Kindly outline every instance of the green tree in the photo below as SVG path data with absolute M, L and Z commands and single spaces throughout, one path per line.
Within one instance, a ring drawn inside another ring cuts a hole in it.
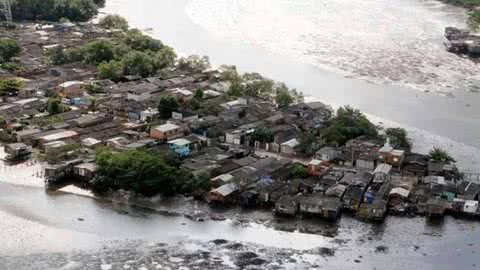
M 0 39 L 0 63 L 9 62 L 12 58 L 17 56 L 21 53 L 22 49 L 18 43 L 18 42 L 12 39 L 5 38 L 1 38 L 3 39 Z
M 155 59 L 155 68 L 158 70 L 174 66 L 177 56 L 173 48 L 172 48 L 168 46 L 164 46 L 154 55 Z
M 317 142 L 317 136 L 314 134 L 310 132 L 302 132 L 299 137 L 299 143 L 298 148 L 300 152 L 306 155 L 311 155 L 315 153 L 318 150 L 319 146 Z
M 290 92 L 290 91 L 286 85 L 282 83 L 280 87 L 277 90 L 277 92 L 275 96 L 275 101 L 279 108 L 285 108 L 289 106 L 294 102 L 295 102 L 295 98 Z
M 114 46 L 112 42 L 107 40 L 97 40 L 99 41 L 94 41 L 84 46 L 83 51 L 83 58 L 86 63 L 98 65 L 100 63 L 104 62 L 108 62 L 114 59 L 115 52 L 114 51 Z
M 61 97 L 57 96 L 52 96 L 54 97 L 50 97 L 47 102 L 47 110 L 50 115 L 53 115 L 65 112 L 67 110 L 66 106 L 63 105 L 61 101 Z
M 244 93 L 244 88 L 243 84 L 239 81 L 233 81 L 230 86 L 228 91 L 228 95 L 229 95 L 233 97 L 239 97 L 243 95 Z
M 204 98 L 204 91 L 202 89 L 199 89 L 195 90 L 193 97 L 194 99 L 201 100 Z
M 456 162 L 454 158 L 451 157 L 449 153 L 445 150 L 440 148 L 434 147 L 433 150 L 430 151 L 429 155 L 432 160 L 437 161 Z
M 406 130 L 402 128 L 390 128 L 386 129 L 386 135 L 390 140 L 391 145 L 395 148 L 403 149 L 407 151 L 408 152 L 410 152 L 412 145 L 410 139 L 408 138 L 408 134 Z
M 119 61 L 113 60 L 107 63 L 105 62 L 100 64 L 97 69 L 98 71 L 98 77 L 101 79 L 109 79 L 113 81 L 118 81 L 123 74 L 123 64 Z
M 268 128 L 257 128 L 251 135 L 251 140 L 256 141 L 258 141 L 262 143 L 269 143 L 273 142 L 274 138 L 274 135 L 272 130 Z
M 108 15 L 100 19 L 99 24 L 102 28 L 109 29 L 119 29 L 125 31 L 127 31 L 129 27 L 128 21 L 124 18 L 118 15 Z
M 58 21 L 63 18 L 65 18 L 71 21 L 87 21 L 96 15 L 97 15 L 99 6 L 95 3 L 101 3 L 103 0 L 44 0 L 40 1 L 36 0 L 18 0 L 16 1 L 12 1 L 12 11 L 13 17 L 17 20 L 37 20 Z
M 220 75 L 220 79 L 225 81 L 236 82 L 240 82 L 242 79 L 237 70 L 236 66 L 233 66 L 223 65 L 219 67 Z
M 211 185 L 210 176 L 208 173 L 202 173 L 193 177 L 192 177 L 183 184 L 182 192 L 196 195 L 200 195 L 210 190 L 211 189 Z
M 123 43 L 130 47 L 132 49 L 138 51 L 146 52 L 147 51 L 157 52 L 161 50 L 164 46 L 162 42 L 144 34 L 140 31 L 137 29 L 131 29 L 133 30 L 129 30 L 123 38 Z
M 480 28 L 480 10 L 476 10 L 469 12 L 467 22 L 468 26 L 473 30 L 479 30 Z
M 192 55 L 187 57 L 183 57 L 178 60 L 178 69 L 183 70 L 194 73 L 199 73 L 204 71 L 210 68 L 211 67 L 210 62 L 208 56 L 205 56 L 201 57 L 197 55 Z
M 4 96 L 6 95 L 10 95 L 18 93 L 18 92 L 23 86 L 23 82 L 20 80 L 12 78 L 9 78 L 5 79 L 0 79 L 0 95 Z
M 93 97 L 93 96 L 89 98 L 89 102 L 90 102 L 89 106 L 89 110 L 93 112 L 95 112 L 97 109 L 97 101 L 96 97 Z
M 96 176 L 91 182 L 92 189 L 98 193 L 121 189 L 134 191 L 145 196 L 152 196 L 160 193 L 165 194 L 174 194 L 181 190 L 181 187 L 192 177 L 186 172 L 170 165 L 164 160 L 162 156 L 154 153 L 142 150 L 132 150 L 116 153 L 104 149 L 97 152 L 96 160 L 97 168 Z
M 178 109 L 179 108 L 179 104 L 176 98 L 168 96 L 166 97 L 162 97 L 159 102 L 159 108 L 158 106 L 159 115 L 161 119 L 169 119 L 171 116 L 172 112 Z
M 307 177 L 308 177 L 309 174 L 307 169 L 306 169 L 304 165 L 298 163 L 294 165 L 291 170 L 291 177 L 299 179 L 303 179 Z
M 376 127 L 358 110 L 347 106 L 338 109 L 337 114 L 331 121 L 330 126 L 325 130 L 324 135 L 327 142 L 332 143 L 337 143 L 343 145 L 349 140 L 365 135 L 372 138 L 377 138 L 378 135 Z
M 132 51 L 125 55 L 122 60 L 123 70 L 124 75 L 139 75 L 143 77 L 148 77 L 153 75 L 157 72 L 158 68 L 155 62 L 155 60 L 150 54 L 139 51 Z

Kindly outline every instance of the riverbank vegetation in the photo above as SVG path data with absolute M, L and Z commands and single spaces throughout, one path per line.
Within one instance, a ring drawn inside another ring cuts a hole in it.
M 352 139 L 356 138 L 360 136 L 367 136 L 373 138 L 378 138 L 378 132 L 376 126 L 368 120 L 366 116 L 358 110 L 347 106 L 338 109 L 335 117 L 331 120 L 330 125 L 325 131 L 324 136 L 327 142 L 331 143 L 335 143 L 340 145 L 344 145 L 348 141 Z
M 175 51 L 170 47 L 163 44 L 162 42 L 144 34 L 140 30 L 133 29 L 117 33 L 109 39 L 97 40 L 80 47 L 74 48 L 63 48 L 59 47 L 52 49 L 47 52 L 49 62 L 55 65 L 59 65 L 76 62 L 83 62 L 89 64 L 96 65 L 98 69 L 98 77 L 101 79 L 109 79 L 116 81 L 126 75 L 138 75 L 144 77 L 152 76 L 162 69 L 170 67 L 174 65 L 177 57 Z M 128 29 L 128 24 L 121 17 L 115 16 L 108 16 L 100 21 L 100 26 L 107 28 L 115 28 Z
M 446 3 L 457 6 L 466 8 L 467 10 L 467 25 L 473 30 L 480 30 L 480 0 L 441 0 Z
M 14 20 L 20 21 L 23 20 L 40 20 L 53 21 L 68 20 L 76 22 L 83 22 L 89 20 L 98 14 L 98 9 L 104 6 L 106 0 L 40 0 L 42 1 L 34 0 L 21 0 L 12 2 L 12 13 Z
M 189 172 L 179 168 L 177 162 L 169 160 L 165 155 L 144 150 L 131 150 L 118 153 L 114 153 L 110 148 L 98 148 L 96 158 L 97 170 L 95 178 L 91 182 L 91 186 L 94 191 L 101 194 L 113 190 L 120 190 L 132 191 L 147 196 L 153 196 L 159 194 L 173 195 L 179 193 L 192 193 L 201 190 L 207 191 L 210 187 L 210 179 L 208 175 L 193 176 Z

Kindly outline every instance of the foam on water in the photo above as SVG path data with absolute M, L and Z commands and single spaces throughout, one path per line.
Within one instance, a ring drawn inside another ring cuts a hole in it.
M 465 17 L 462 10 L 445 6 L 435 1 L 420 2 L 416 1 L 367 0 L 363 1 L 335 0 L 316 1 L 312 0 L 226 0 L 222 1 L 210 0 L 191 0 L 185 10 L 193 21 L 216 35 L 253 46 L 261 47 L 280 54 L 294 57 L 328 70 L 378 83 L 406 86 L 420 90 L 441 93 L 448 93 L 472 88 L 480 79 L 476 65 L 471 61 L 447 52 L 442 43 L 442 36 L 444 27 L 453 25 L 464 26 Z

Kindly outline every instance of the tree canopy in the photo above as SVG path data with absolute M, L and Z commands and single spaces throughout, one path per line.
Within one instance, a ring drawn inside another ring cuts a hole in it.
M 99 23 L 98 23 L 100 27 L 107 29 L 119 29 L 125 31 L 127 31 L 129 27 L 128 21 L 124 18 L 118 15 L 108 15 L 100 19 Z
M 2 38 L 4 39 L 0 39 L 0 63 L 8 62 L 14 57 L 18 56 L 21 52 L 22 50 L 20 46 L 17 41 L 13 40 L 14 39 Z
M 257 128 L 251 135 L 251 139 L 254 141 L 258 141 L 262 143 L 268 143 L 273 142 L 274 138 L 274 135 L 272 130 L 268 128 Z
M 101 193 L 111 190 L 117 190 L 122 189 L 136 192 L 145 196 L 152 196 L 158 194 L 174 194 L 182 190 L 183 185 L 191 180 L 191 176 L 185 171 L 171 165 L 166 161 L 162 155 L 142 150 L 131 150 L 119 153 L 114 153 L 108 149 L 102 149 L 97 152 L 96 161 L 97 169 L 95 178 L 91 182 L 92 189 L 96 192 Z M 197 181 L 191 185 L 197 188 Z M 203 186 L 203 183 L 198 183 L 198 186 Z
M 390 128 L 386 129 L 386 135 L 390 140 L 392 147 L 405 150 L 408 152 L 411 150 L 412 145 L 410 139 L 408 138 L 408 134 L 406 130 L 402 128 Z
M 301 179 L 305 178 L 309 175 L 308 171 L 305 167 L 304 165 L 296 163 L 292 168 L 290 173 L 293 178 Z
M 204 56 L 192 55 L 187 57 L 183 57 L 178 60 L 178 68 L 189 72 L 196 73 L 202 72 L 210 68 L 211 67 L 210 62 L 208 56 Z
M 162 97 L 159 102 L 159 108 L 158 106 L 159 115 L 161 119 L 169 119 L 171 116 L 172 112 L 178 109 L 179 108 L 179 104 L 176 98 L 168 96 L 166 97 Z
M 376 138 L 378 135 L 375 125 L 370 122 L 365 115 L 364 115 L 358 110 L 347 106 L 338 109 L 335 117 L 331 121 L 330 125 L 324 133 L 325 138 L 327 142 L 332 143 L 337 143 L 343 145 L 349 140 L 365 135 L 369 137 Z
M 98 8 L 104 5 L 105 0 L 28 0 L 12 1 L 12 14 L 15 20 L 36 20 L 59 21 L 63 18 L 65 18 L 71 21 L 87 21 L 95 16 L 98 12 Z
M 429 153 L 430 158 L 435 161 L 441 161 L 452 162 L 456 162 L 454 158 L 450 156 L 450 154 L 445 150 L 441 148 L 435 147 Z

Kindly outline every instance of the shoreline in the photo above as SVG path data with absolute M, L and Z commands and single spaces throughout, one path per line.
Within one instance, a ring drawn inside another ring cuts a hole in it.
M 153 4 L 146 1 L 130 11 L 126 11 L 125 0 L 107 1 L 107 8 L 100 11 L 104 12 L 117 13 L 127 18 L 133 26 L 142 29 L 148 27 L 154 30 L 147 33 L 161 39 L 170 44 L 183 54 L 191 53 L 209 55 L 213 64 L 235 63 L 241 71 L 258 71 L 266 76 L 279 81 L 283 81 L 292 87 L 302 90 L 306 96 L 311 96 L 317 98 L 326 103 L 338 106 L 349 104 L 376 118 L 380 118 L 378 122 L 392 122 L 415 131 L 416 137 L 415 145 L 430 145 L 434 141 L 448 148 L 450 152 L 459 157 L 459 166 L 466 170 L 473 172 L 478 172 L 478 165 L 475 161 L 480 159 L 480 141 L 476 140 L 480 134 L 480 122 L 473 112 L 480 107 L 480 99 L 478 94 L 472 93 L 462 93 L 454 98 L 437 96 L 432 94 L 419 93 L 415 90 L 390 86 L 378 85 L 329 73 L 315 67 L 297 62 L 284 56 L 275 55 L 267 51 L 220 40 L 189 20 L 184 11 L 186 0 L 175 3 L 168 1 L 165 5 L 165 11 L 160 11 L 157 22 L 153 21 L 146 23 L 149 17 L 148 13 L 140 19 L 131 16 Z M 162 25 L 168 21 L 178 27 L 178 34 Z M 214 46 L 224 47 L 231 46 L 231 50 L 213 51 Z M 193 48 L 189 46 L 190 42 L 203 44 L 203 46 Z M 462 129 L 462 134 L 452 131 Z M 459 105 L 469 103 L 470 107 Z M 417 151 L 423 152 L 427 149 L 417 149 Z M 445 129 L 446 124 L 453 128 Z M 455 113 L 448 112 L 455 108 Z M 290 67 L 284 69 L 277 67 Z M 460 122 L 459 117 L 463 118 Z

